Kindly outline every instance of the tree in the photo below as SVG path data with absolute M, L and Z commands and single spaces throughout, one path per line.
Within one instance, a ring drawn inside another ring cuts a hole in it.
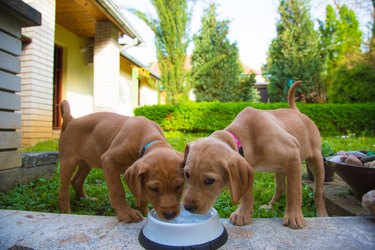
M 369 60 L 373 67 L 375 67 L 375 0 L 372 0 L 372 15 L 373 19 L 372 28 L 372 35 L 370 39 L 369 52 Z
M 371 27 L 369 26 L 371 30 L 370 29 L 371 34 L 369 38 L 367 43 L 368 47 L 368 51 L 366 60 L 367 60 L 370 65 L 371 63 L 374 68 L 375 66 L 375 0 L 352 0 L 348 2 L 353 2 L 355 7 L 356 7 L 362 10 L 362 13 L 369 14 L 371 15 L 372 21 Z M 338 1 L 336 0 L 336 5 L 340 5 Z
M 349 69 L 347 65 L 343 65 L 337 68 L 335 72 L 335 84 L 332 85 L 329 97 L 329 102 L 340 103 L 356 103 L 375 102 L 375 90 L 374 86 L 375 80 L 375 71 L 373 67 L 369 64 L 362 63 L 358 63 L 358 64 Z
M 337 95 L 341 95 L 335 91 L 341 91 L 343 86 L 336 86 L 342 84 L 349 84 L 343 82 L 344 76 L 347 76 L 346 79 L 352 79 L 362 74 L 352 74 L 348 72 L 343 75 L 343 71 L 347 70 L 349 71 L 357 66 L 364 59 L 361 51 L 362 35 L 359 26 L 359 22 L 353 10 L 350 9 L 345 5 L 340 6 L 336 5 L 338 9 L 338 16 L 331 5 L 328 5 L 326 9 L 326 17 L 325 22 L 320 21 L 320 26 L 319 30 L 322 38 L 321 43 L 322 58 L 325 63 L 323 76 L 327 86 L 328 92 L 328 96 L 334 98 L 331 100 L 337 100 Z M 368 67 L 360 67 L 360 73 Z M 355 85 L 357 81 L 348 83 Z M 362 86 L 366 86 L 363 83 Z
M 239 78 L 242 70 L 242 66 L 239 62 L 239 53 L 236 43 L 231 43 L 227 37 L 229 30 L 229 20 L 218 21 L 217 17 L 217 4 L 210 4 L 204 13 L 202 20 L 202 26 L 198 34 L 194 36 L 193 40 L 195 45 L 192 55 L 192 60 L 191 79 L 197 101 L 220 101 L 224 102 L 231 101 L 237 101 L 240 99 L 239 94 L 240 82 Z
M 348 64 L 356 61 L 360 58 L 361 54 L 362 33 L 359 27 L 359 22 L 354 11 L 349 9 L 345 4 L 338 9 L 339 15 L 339 20 L 337 26 L 336 39 L 336 53 L 337 55 L 335 59 L 338 65 Z
M 326 9 L 326 13 L 325 22 L 318 20 L 320 37 L 321 37 L 320 44 L 321 57 L 323 62 L 323 76 L 327 76 L 329 71 L 332 70 L 336 55 L 335 46 L 337 46 L 335 39 L 335 36 L 337 29 L 338 22 L 336 13 L 332 5 L 327 5 Z
M 318 34 L 314 29 L 314 25 L 309 13 L 308 4 L 308 0 L 280 0 L 279 10 L 280 18 L 277 24 L 277 37 L 272 41 L 268 51 L 267 61 L 262 70 L 267 72 L 267 77 L 270 82 L 269 90 L 269 94 L 271 101 L 286 101 L 287 93 L 290 85 L 293 81 L 302 80 L 303 82 L 296 95 L 298 99 L 308 102 L 316 102 L 321 101 L 321 93 L 322 89 L 320 75 L 322 67 L 319 46 L 319 38 Z
M 176 0 L 172 1 L 164 0 L 152 0 L 151 2 L 155 9 L 158 17 L 154 17 L 151 15 L 137 10 L 131 9 L 130 11 L 135 14 L 149 26 L 155 35 L 155 44 L 157 51 L 157 58 L 161 74 L 161 82 L 167 94 L 166 101 L 173 104 L 187 100 L 189 88 L 186 83 L 185 79 L 186 73 L 185 74 L 184 64 L 186 56 L 186 50 L 189 43 L 188 28 L 191 17 L 191 11 L 188 10 L 188 0 Z
M 367 58 L 365 58 L 370 65 L 374 68 L 375 68 L 375 0 L 354 0 L 356 4 L 357 5 L 364 10 L 369 11 L 372 17 L 371 34 L 371 36 L 368 41 L 368 49 Z
M 256 78 L 255 79 L 256 75 L 255 73 L 250 73 L 252 74 L 241 75 L 240 80 L 240 101 L 251 102 L 257 102 L 260 100 L 260 96 L 257 89 L 255 88 Z

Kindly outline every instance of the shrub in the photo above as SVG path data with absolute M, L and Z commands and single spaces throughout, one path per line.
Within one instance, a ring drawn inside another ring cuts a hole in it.
M 210 102 L 206 103 L 202 102 L 198 103 L 190 102 L 185 104 L 171 105 L 159 105 L 139 107 L 134 110 L 135 115 L 139 116 L 142 115 L 160 124 L 164 131 L 177 131 L 193 133 L 201 132 L 204 133 L 210 133 L 216 130 L 222 129 L 229 125 L 239 112 L 245 108 L 250 106 L 259 109 L 268 109 L 287 108 L 287 103 L 249 103 L 245 102 L 233 103 Z M 353 133 L 358 134 L 375 134 L 375 103 L 367 103 L 365 104 L 298 104 L 300 111 L 310 117 L 316 124 L 320 130 L 321 134 L 325 136 L 338 135 Z
M 329 102 L 336 103 L 350 103 L 371 102 L 375 102 L 375 90 L 374 86 L 375 80 L 375 70 L 371 65 L 367 64 L 359 64 L 350 69 L 344 65 L 338 68 L 335 72 L 333 76 L 333 82 L 329 88 Z

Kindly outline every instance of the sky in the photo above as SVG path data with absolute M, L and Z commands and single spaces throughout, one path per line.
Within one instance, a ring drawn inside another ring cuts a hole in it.
M 231 42 L 236 42 L 239 49 L 240 58 L 242 63 L 256 70 L 260 70 L 262 66 L 266 61 L 267 51 L 272 39 L 276 37 L 276 23 L 279 17 L 277 11 L 279 0 L 215 0 L 219 5 L 217 12 L 219 20 L 229 19 L 230 21 L 228 36 Z M 154 35 L 150 28 L 140 19 L 126 10 L 128 8 L 134 8 L 144 12 L 156 15 L 150 0 L 113 0 L 118 6 L 126 18 L 146 42 L 146 45 L 131 48 L 125 51 L 146 65 L 156 61 L 156 50 L 154 44 Z M 190 36 L 198 32 L 200 28 L 203 11 L 211 1 L 198 0 L 194 6 L 190 29 Z M 314 20 L 319 19 L 323 20 L 325 16 L 325 6 L 333 0 L 313 0 L 311 3 L 311 15 Z M 366 11 L 356 10 L 362 30 L 368 32 L 366 27 L 371 19 Z M 191 42 L 186 53 L 191 54 L 194 47 L 193 42 Z M 339 1 L 345 4 L 345 0 Z

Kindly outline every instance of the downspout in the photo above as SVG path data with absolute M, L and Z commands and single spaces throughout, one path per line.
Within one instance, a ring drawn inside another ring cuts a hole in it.
M 121 53 L 126 50 L 134 46 L 138 46 L 140 43 L 141 45 L 141 43 L 137 37 L 135 38 L 130 42 L 122 46 L 121 45 L 120 52 Z
M 134 107 L 138 107 L 139 105 L 139 94 L 138 96 L 139 88 L 139 78 L 138 67 L 134 66 L 134 68 L 132 65 L 132 72 L 131 70 L 132 78 L 132 82 L 133 86 L 132 91 L 132 97 L 133 95 L 132 102 Z M 124 51 L 132 47 L 137 46 L 141 43 L 140 42 L 138 38 L 136 36 L 133 40 L 128 43 L 120 47 L 120 54 L 124 53 Z

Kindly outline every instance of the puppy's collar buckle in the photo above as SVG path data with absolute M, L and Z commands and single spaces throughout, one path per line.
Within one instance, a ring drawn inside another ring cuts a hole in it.
M 244 157 L 243 147 L 242 146 L 240 141 L 239 140 L 232 132 L 228 131 L 227 131 L 232 137 L 236 143 L 237 145 L 239 154 Z
M 140 154 L 140 158 L 142 158 L 147 148 L 148 148 L 153 144 L 159 140 L 153 140 L 149 142 L 145 144 L 145 145 L 142 150 Z

